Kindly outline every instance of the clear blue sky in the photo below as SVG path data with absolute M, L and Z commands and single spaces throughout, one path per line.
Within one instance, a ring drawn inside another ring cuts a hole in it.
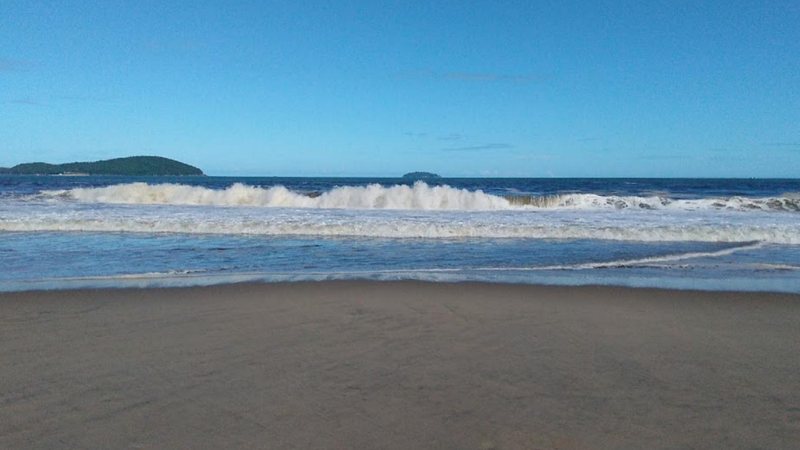
M 671 176 L 800 177 L 800 3 L 796 1 L 636 1 L 582 2 L 492 1 L 234 2 L 145 1 L 51 2 L 1 0 L 0 5 L 0 167 L 33 160 L 63 162 L 142 154 L 164 155 L 194 164 L 215 175 L 397 175 L 412 170 L 430 170 L 449 176 Z

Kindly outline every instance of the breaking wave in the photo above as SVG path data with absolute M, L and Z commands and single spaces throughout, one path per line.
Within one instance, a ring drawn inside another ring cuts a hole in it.
M 658 210 L 666 209 L 681 210 L 723 210 L 746 211 L 779 211 L 800 212 L 800 196 L 792 196 L 760 198 L 739 197 L 688 199 L 674 199 L 662 196 L 605 196 L 594 194 L 560 194 L 544 196 L 512 196 L 506 197 L 511 205 L 543 209 L 625 209 Z
M 42 192 L 37 198 L 66 200 L 90 203 L 154 205 L 184 205 L 307 208 L 344 209 L 450 210 L 459 211 L 572 209 L 581 210 L 706 210 L 800 212 L 800 194 L 788 194 L 778 197 L 757 198 L 741 197 L 686 199 L 675 199 L 663 196 L 624 196 L 577 193 L 539 196 L 535 195 L 493 195 L 479 190 L 473 191 L 446 186 L 431 186 L 423 182 L 418 182 L 411 186 L 402 185 L 386 186 L 372 184 L 365 186 L 342 186 L 320 193 L 303 193 L 290 190 L 283 186 L 260 187 L 236 183 L 224 189 L 212 189 L 190 185 L 133 183 L 94 188 L 81 188 Z
M 225 189 L 220 190 L 177 184 L 162 184 L 130 183 L 98 188 L 79 188 L 61 191 L 47 191 L 43 194 L 84 202 L 126 204 L 233 206 L 305 208 L 348 209 L 408 209 L 431 210 L 489 210 L 508 209 L 512 206 L 507 199 L 482 192 L 457 189 L 447 186 L 432 186 L 419 182 L 412 186 L 400 185 L 385 187 L 378 184 L 363 186 L 342 186 L 317 195 L 294 192 L 280 185 L 264 188 L 236 183 Z

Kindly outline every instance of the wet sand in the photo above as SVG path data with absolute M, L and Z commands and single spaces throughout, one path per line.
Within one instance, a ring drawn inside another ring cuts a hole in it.
M 277 284 L 247 284 L 193 288 L 56 291 L 0 294 L 0 448 L 540 448 L 544 449 L 621 448 L 796 448 L 800 442 L 800 295 L 723 293 L 601 287 L 551 287 L 472 283 L 442 284 L 415 282 L 313 282 Z

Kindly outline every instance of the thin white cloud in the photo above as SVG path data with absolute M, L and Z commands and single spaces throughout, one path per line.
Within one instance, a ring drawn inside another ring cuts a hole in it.
M 521 74 L 495 72 L 463 71 L 456 71 L 440 72 L 429 70 L 414 70 L 397 73 L 398 77 L 406 79 L 427 79 L 447 81 L 457 81 L 481 83 L 529 83 L 542 82 L 546 80 L 545 76 L 540 75 L 520 73 Z
M 11 104 L 21 105 L 34 106 L 44 106 L 44 103 L 32 98 L 22 97 L 24 98 L 14 98 L 4 101 L 4 103 Z
M 469 146 L 453 147 L 443 148 L 442 151 L 455 152 L 485 151 L 490 150 L 502 150 L 514 148 L 512 144 L 506 143 L 489 143 L 487 144 L 475 145 Z
M 800 147 L 800 141 L 798 142 L 768 142 L 763 144 L 764 146 L 775 147 Z

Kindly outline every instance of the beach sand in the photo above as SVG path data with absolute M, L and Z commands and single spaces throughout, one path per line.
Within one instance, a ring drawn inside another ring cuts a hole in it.
M 518 448 L 756 448 L 800 448 L 800 295 L 722 293 L 600 287 L 554 287 L 472 283 L 374 282 L 350 281 L 271 284 L 245 284 L 195 288 L 56 291 L 0 294 L 0 448 L 454 448 L 463 449 Z

